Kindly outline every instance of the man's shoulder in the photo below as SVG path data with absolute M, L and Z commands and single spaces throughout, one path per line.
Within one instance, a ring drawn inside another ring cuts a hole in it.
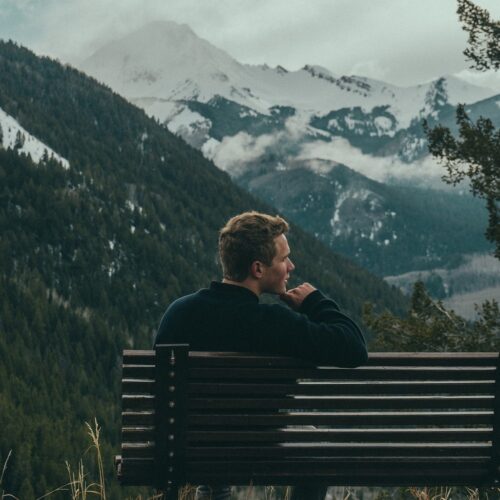
M 204 300 L 204 295 L 206 295 L 206 289 L 201 289 L 195 292 L 178 298 L 172 302 L 166 310 L 165 314 L 179 313 L 185 310 L 188 310 L 203 302 Z
M 178 332 L 183 330 L 187 321 L 192 319 L 200 313 L 195 312 L 200 310 L 200 306 L 203 302 L 203 289 L 196 292 L 181 297 L 173 301 L 168 307 L 162 317 L 155 339 L 155 344 L 161 341 L 166 342 L 173 342 Z

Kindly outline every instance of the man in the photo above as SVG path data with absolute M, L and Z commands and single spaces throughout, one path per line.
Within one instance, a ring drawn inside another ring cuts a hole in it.
M 223 271 L 223 282 L 212 282 L 209 288 L 181 298 L 172 303 L 163 317 L 154 343 L 187 343 L 196 350 L 261 352 L 298 357 L 312 361 L 346 367 L 355 367 L 367 362 L 367 353 L 364 338 L 358 326 L 340 310 L 336 303 L 307 282 L 287 291 L 287 281 L 295 267 L 290 258 L 290 250 L 286 236 L 288 225 L 284 219 L 256 212 L 245 212 L 230 219 L 219 233 L 219 253 Z M 295 488 L 292 499 L 299 499 L 324 497 L 324 491 L 320 494 L 309 489 Z M 259 303 L 259 296 L 264 293 L 276 294 L 287 306 Z M 222 488 L 212 492 L 212 499 L 229 498 L 229 488 Z M 197 493 L 197 499 L 210 498 L 208 487 L 200 487 Z

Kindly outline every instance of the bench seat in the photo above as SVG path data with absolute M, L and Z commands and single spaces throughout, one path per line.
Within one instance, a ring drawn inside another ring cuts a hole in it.
M 125 485 L 150 485 L 173 494 L 183 484 L 283 485 L 309 483 L 358 486 L 422 486 L 445 485 L 492 486 L 499 480 L 499 408 L 498 353 L 370 353 L 367 365 L 353 369 L 319 366 L 297 359 L 269 355 L 189 351 L 188 345 L 161 345 L 154 351 L 124 351 L 123 361 L 122 428 L 122 450 L 116 461 L 119 480 Z

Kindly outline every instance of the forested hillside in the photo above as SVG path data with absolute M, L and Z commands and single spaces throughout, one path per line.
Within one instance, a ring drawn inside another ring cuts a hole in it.
M 0 108 L 19 122 L 26 130 L 69 161 L 69 170 L 47 156 L 38 164 L 13 149 L 0 151 L 0 467 L 13 450 L 1 487 L 23 499 L 35 498 L 67 481 L 64 460 L 75 462 L 88 446 L 83 423 L 97 417 L 104 430 L 104 451 L 111 498 L 118 498 L 121 489 L 112 482 L 112 455 L 118 452 L 120 352 L 125 347 L 149 347 L 155 329 L 166 306 L 181 294 L 188 293 L 220 277 L 216 254 L 217 230 L 229 216 L 247 209 L 274 211 L 233 185 L 228 176 L 141 111 L 84 74 L 10 43 L 0 43 Z M 400 313 L 406 300 L 395 290 L 293 226 L 290 236 L 293 258 L 296 265 L 295 282 L 306 279 L 319 286 L 358 319 L 365 300 Z

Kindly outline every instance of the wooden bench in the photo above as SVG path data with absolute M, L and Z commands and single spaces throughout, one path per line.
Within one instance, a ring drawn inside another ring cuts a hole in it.
M 123 361 L 123 420 L 121 456 L 116 457 L 118 478 L 123 485 L 151 485 L 175 497 L 178 488 L 186 483 L 196 484 L 269 485 L 309 483 L 358 486 L 421 486 L 446 485 L 491 486 L 499 483 L 500 386 L 498 353 L 371 353 L 367 366 L 351 369 L 320 366 L 292 358 L 239 353 L 190 352 L 187 345 L 161 345 L 154 351 L 125 351 Z

